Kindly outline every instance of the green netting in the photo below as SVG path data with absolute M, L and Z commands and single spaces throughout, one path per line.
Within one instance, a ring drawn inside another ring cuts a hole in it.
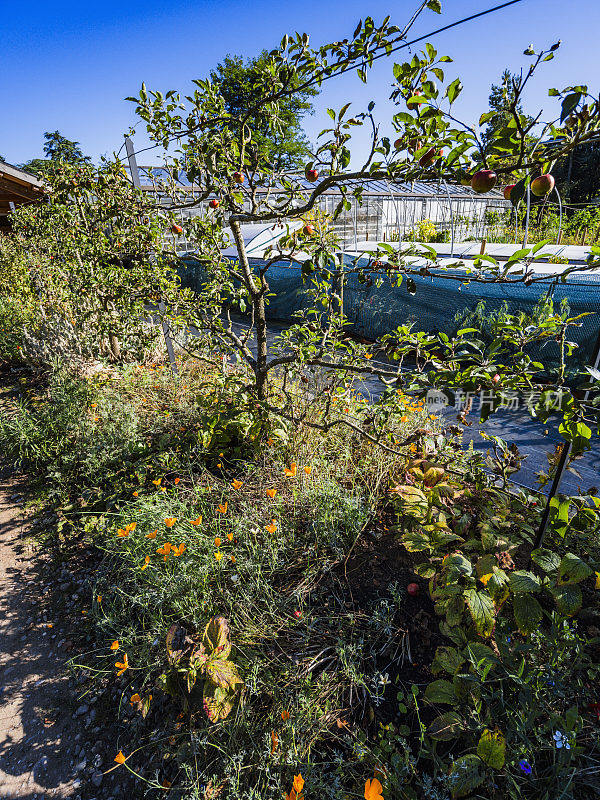
M 589 312 L 579 326 L 570 328 L 568 338 L 578 345 L 571 359 L 581 365 L 589 364 L 600 332 L 600 281 L 584 275 L 570 276 L 565 284 L 554 285 L 551 279 L 545 279 L 528 286 L 522 283 L 464 283 L 441 277 L 413 277 L 416 288 L 414 294 L 408 291 L 405 280 L 400 287 L 392 286 L 384 271 L 370 271 L 366 283 L 360 283 L 355 273 L 348 274 L 344 289 L 344 310 L 354 334 L 373 341 L 403 324 L 414 323 L 417 331 L 455 333 L 467 313 L 475 310 L 480 302 L 484 301 L 487 315 L 506 308 L 509 313 L 525 312 L 530 315 L 541 299 L 549 296 L 557 307 L 566 298 L 571 316 Z M 283 262 L 269 267 L 268 278 L 272 296 L 269 300 L 268 315 L 272 320 L 291 321 L 293 313 L 310 305 L 310 300 L 302 280 L 300 266 Z M 187 257 L 181 273 L 184 285 L 199 291 L 203 278 L 202 266 Z M 548 342 L 534 355 L 549 366 L 559 356 L 557 343 Z M 258 267 L 264 263 L 261 259 L 250 259 L 251 266 Z

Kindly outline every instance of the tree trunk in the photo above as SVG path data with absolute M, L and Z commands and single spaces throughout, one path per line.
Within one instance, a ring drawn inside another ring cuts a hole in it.
M 266 308 L 264 299 L 267 287 L 264 277 L 259 287 L 251 271 L 239 222 L 231 220 L 230 225 L 238 253 L 241 271 L 244 278 L 244 282 L 250 294 L 253 307 L 257 345 L 257 354 L 255 371 L 255 384 L 257 396 L 259 400 L 265 399 L 267 391 L 267 379 L 268 375 L 267 364 L 267 333 Z

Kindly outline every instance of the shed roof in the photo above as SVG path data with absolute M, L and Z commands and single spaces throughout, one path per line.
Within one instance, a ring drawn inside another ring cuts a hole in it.
M 16 206 L 35 201 L 41 198 L 44 192 L 43 183 L 35 176 L 19 168 L 5 162 L 0 162 L 0 216 L 6 216 L 11 210 L 11 204 Z

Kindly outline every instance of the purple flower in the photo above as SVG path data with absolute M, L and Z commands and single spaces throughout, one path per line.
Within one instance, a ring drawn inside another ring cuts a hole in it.
M 532 772 L 532 768 L 528 761 L 523 759 L 519 762 L 519 766 L 523 773 L 527 774 L 525 775 L 530 775 Z

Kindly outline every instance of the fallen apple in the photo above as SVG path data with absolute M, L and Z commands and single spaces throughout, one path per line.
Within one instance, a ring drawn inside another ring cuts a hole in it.
M 548 194 L 555 188 L 555 178 L 550 174 L 544 174 L 534 179 L 531 183 L 531 192 L 539 198 Z
M 486 169 L 477 171 L 473 176 L 471 180 L 471 188 L 478 193 L 486 193 L 493 189 L 497 181 L 497 174 L 492 170 Z
M 414 583 L 409 583 L 407 586 L 407 593 L 411 596 L 416 596 L 419 594 L 420 590 L 419 584 L 412 582 Z

